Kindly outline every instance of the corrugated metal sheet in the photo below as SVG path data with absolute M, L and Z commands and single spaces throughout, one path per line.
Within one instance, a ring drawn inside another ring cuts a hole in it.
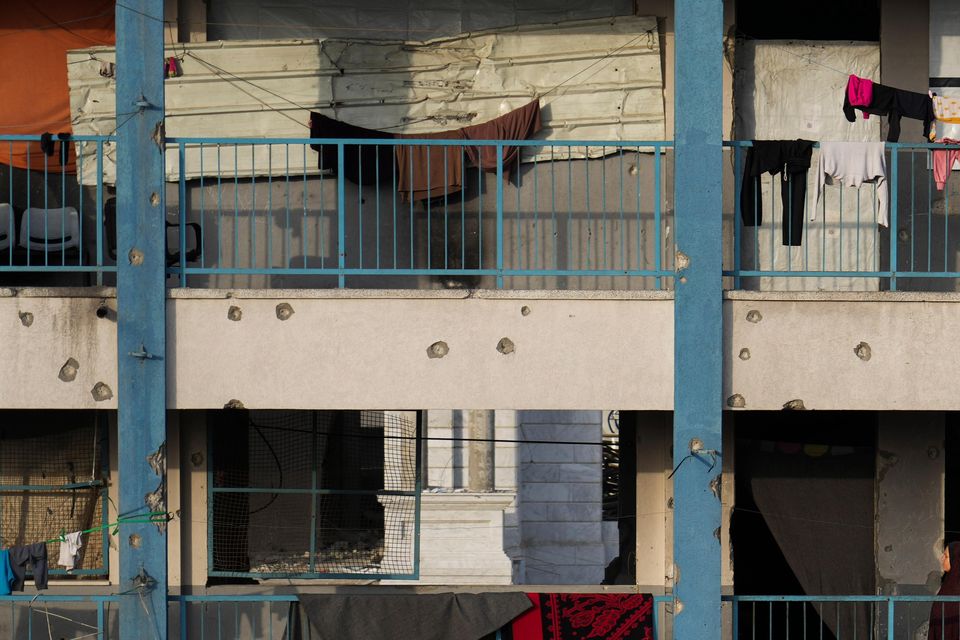
M 183 76 L 166 81 L 167 136 L 266 137 L 306 137 L 308 113 L 312 109 L 360 126 L 409 133 L 443 130 L 486 121 L 541 96 L 545 140 L 596 139 L 663 140 L 664 116 L 659 39 L 654 18 L 624 17 L 536 26 L 526 26 L 423 42 L 379 42 L 339 39 L 178 44 L 167 53 L 182 58 Z M 114 79 L 101 76 L 101 61 L 114 62 L 114 49 L 96 48 L 68 54 L 72 114 L 75 133 L 111 133 L 115 126 Z M 316 154 L 308 149 L 295 153 L 276 147 L 270 159 L 266 149 L 239 153 L 235 165 L 240 176 L 271 173 L 316 171 Z M 187 176 L 201 175 L 200 151 L 190 149 L 187 158 Z M 176 180 L 179 170 L 176 152 L 167 151 L 167 178 Z M 214 173 L 216 152 L 212 150 L 203 157 L 203 174 Z M 233 153 L 221 155 L 221 171 L 234 173 Z M 112 154 L 108 154 L 104 179 L 113 181 Z M 84 172 L 83 183 L 89 183 L 93 173 Z

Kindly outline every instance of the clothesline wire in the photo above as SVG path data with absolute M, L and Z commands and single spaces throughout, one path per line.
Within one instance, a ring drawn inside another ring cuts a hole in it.
M 511 444 L 550 444 L 592 446 L 603 446 L 610 443 L 604 442 L 592 442 L 542 439 L 533 440 L 529 439 L 486 438 L 431 436 L 411 436 L 379 434 L 360 434 L 338 433 L 326 431 L 317 431 L 316 434 L 321 436 L 365 439 L 392 440 L 446 441 L 453 442 L 479 442 Z M 300 433 L 312 435 L 312 430 L 289 427 L 282 427 L 257 424 L 256 428 L 288 432 Z
M 167 512 L 155 511 L 152 512 L 127 516 L 119 516 L 115 522 L 109 523 L 72 533 L 78 533 L 82 535 L 95 532 L 118 527 L 123 524 L 132 524 L 136 523 L 147 524 L 155 524 L 159 522 L 163 522 L 171 515 Z M 45 541 L 44 544 L 50 544 L 64 541 L 63 533 L 59 536 Z M 143 520 L 143 516 L 149 517 Z

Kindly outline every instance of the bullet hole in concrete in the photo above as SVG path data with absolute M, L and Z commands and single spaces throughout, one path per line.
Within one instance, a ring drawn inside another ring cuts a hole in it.
M 160 199 L 159 195 L 155 192 L 153 192 L 150 196 L 150 204 L 154 207 L 156 207 L 160 205 Z
M 726 403 L 728 407 L 733 408 L 744 408 L 746 403 L 745 402 L 745 398 L 740 394 L 733 394 L 728 398 Z
M 898 241 L 905 242 L 910 240 L 910 234 L 908 229 L 902 227 L 898 231 Z
M 862 341 L 854 348 L 854 352 L 858 358 L 864 361 L 868 361 L 871 359 L 872 353 L 870 345 L 867 343 Z
M 236 322 L 242 320 L 242 311 L 240 307 L 236 306 L 230 306 L 227 313 L 227 318 L 232 321 Z
M 286 303 L 281 303 L 276 306 L 276 316 L 279 320 L 283 321 L 287 320 L 294 314 L 294 310 L 290 304 Z
M 91 391 L 91 393 L 95 401 L 99 402 L 111 399 L 113 395 L 111 388 L 106 384 L 102 382 L 97 382 Z
M 718 543 L 721 541 L 721 528 L 717 526 L 714 530 L 713 534 Z
M 131 249 L 128 255 L 128 259 L 129 263 L 133 266 L 141 266 L 144 261 L 144 256 L 143 252 L 135 248 Z
M 927 453 L 929 460 L 935 460 L 939 457 L 940 451 L 938 447 L 932 446 L 927 448 Z
M 679 599 L 675 601 L 674 608 L 674 615 L 679 615 L 683 611 L 684 605 Z M 675 585 L 680 581 L 675 580 Z
M 628 169 L 629 175 L 634 176 L 636 176 L 639 172 L 637 165 L 633 164 L 630 164 Z
M 748 348 L 742 348 L 739 353 L 739 358 L 743 361 L 749 360 L 751 356 L 750 352 Z
M 513 342 L 507 337 L 502 337 L 498 343 L 497 347 L 497 351 L 504 355 L 507 355 L 515 352 L 515 346 Z
M 96 317 L 102 319 L 106 318 L 109 314 L 109 309 L 105 301 L 101 301 L 98 305 L 95 311 Z
M 445 341 L 437 341 L 429 346 L 427 349 L 427 356 L 432 359 L 437 358 L 441 358 L 449 353 L 449 347 Z
M 687 283 L 687 279 L 685 276 L 681 276 L 679 280 L 681 284 L 685 284 Z
M 762 319 L 762 314 L 757 310 L 750 310 L 747 314 L 746 319 L 748 322 L 755 323 L 759 323 Z
M 676 269 L 678 272 L 689 268 L 691 262 L 690 258 L 686 254 L 681 251 L 676 251 L 675 261 Z
M 783 404 L 783 410 L 806 410 L 806 408 L 802 400 L 803 399 L 793 399 Z
M 28 312 L 19 312 L 19 318 L 23 326 L 30 327 L 34 321 L 34 317 L 32 313 Z
M 192 452 L 190 459 L 193 466 L 198 467 L 202 465 L 204 461 L 204 456 L 202 452 L 198 451 L 193 453 Z
M 529 306 L 525 305 L 521 307 L 521 315 L 525 317 L 528 316 L 531 312 L 531 310 Z
M 78 372 L 79 364 L 76 359 L 70 357 L 60 369 L 58 376 L 61 381 L 67 382 L 71 382 L 75 380 Z
M 231 399 L 224 405 L 224 409 L 229 410 L 241 410 L 245 409 L 244 404 L 240 400 L 236 399 Z
M 884 552 L 885 552 L 889 553 L 893 551 L 894 548 L 893 545 L 886 545 L 884 548 Z
M 160 444 L 156 452 L 147 456 L 146 460 L 153 471 L 159 478 L 158 486 L 155 490 L 148 493 L 144 496 L 144 501 L 151 513 L 166 513 L 166 484 L 165 480 L 166 472 L 166 449 L 165 442 Z M 168 518 L 151 518 L 161 535 L 166 529 Z
M 138 534 L 134 533 L 129 536 L 128 540 L 129 546 L 135 549 L 139 549 L 142 544 L 142 537 Z
M 674 499 L 675 498 L 671 497 L 667 499 L 667 508 L 669 509 L 673 509 L 674 507 Z
M 710 481 L 709 486 L 710 491 L 711 491 L 716 499 L 721 500 L 722 490 L 722 475 L 717 475 Z

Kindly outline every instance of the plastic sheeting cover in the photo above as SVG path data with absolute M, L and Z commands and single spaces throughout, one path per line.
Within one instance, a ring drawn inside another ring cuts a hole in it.
M 874 79 L 879 79 L 880 54 L 879 43 L 839 42 L 749 41 L 739 42 L 736 53 L 735 93 L 736 106 L 735 125 L 738 139 L 803 139 L 839 141 L 880 141 L 880 120 L 876 115 L 864 121 L 859 114 L 855 123 L 848 123 L 842 111 L 843 97 L 849 74 Z
M 166 135 L 172 137 L 308 137 L 308 112 L 312 110 L 364 127 L 410 133 L 445 130 L 489 120 L 540 97 L 544 129 L 539 136 L 547 140 L 664 140 L 664 112 L 659 41 L 654 17 L 625 17 L 520 27 L 423 42 L 377 42 L 340 39 L 179 44 L 166 52 L 182 58 L 183 76 L 166 81 Z M 67 55 L 75 133 L 110 134 L 115 128 L 115 79 L 100 76 L 100 62 L 115 60 L 112 47 L 74 51 Z M 186 177 L 193 178 L 218 171 L 229 176 L 316 173 L 316 153 L 307 148 L 263 145 L 220 155 L 214 147 L 187 149 Z M 167 149 L 166 178 L 175 181 L 180 175 L 177 149 Z M 524 160 L 558 158 L 566 148 L 554 152 L 531 147 Z M 104 162 L 104 181 L 112 184 L 116 172 L 111 148 Z M 84 162 L 83 184 L 95 184 L 95 162 Z M 584 148 L 570 148 L 574 158 L 588 155 Z M 604 155 L 601 148 L 590 148 L 589 156 Z

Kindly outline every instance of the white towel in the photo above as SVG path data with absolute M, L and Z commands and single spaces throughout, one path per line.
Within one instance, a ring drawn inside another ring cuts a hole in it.
M 887 185 L 886 185 L 887 173 L 883 142 L 820 142 L 820 153 L 817 170 L 814 206 L 810 207 L 809 220 L 816 220 L 819 201 L 825 184 L 833 184 L 836 180 L 845 186 L 858 187 L 865 182 L 875 182 L 878 206 L 877 223 L 885 227 L 889 226 Z
M 78 531 L 66 534 L 60 543 L 59 564 L 69 571 L 75 568 L 77 555 L 82 545 L 81 537 L 82 533 Z

